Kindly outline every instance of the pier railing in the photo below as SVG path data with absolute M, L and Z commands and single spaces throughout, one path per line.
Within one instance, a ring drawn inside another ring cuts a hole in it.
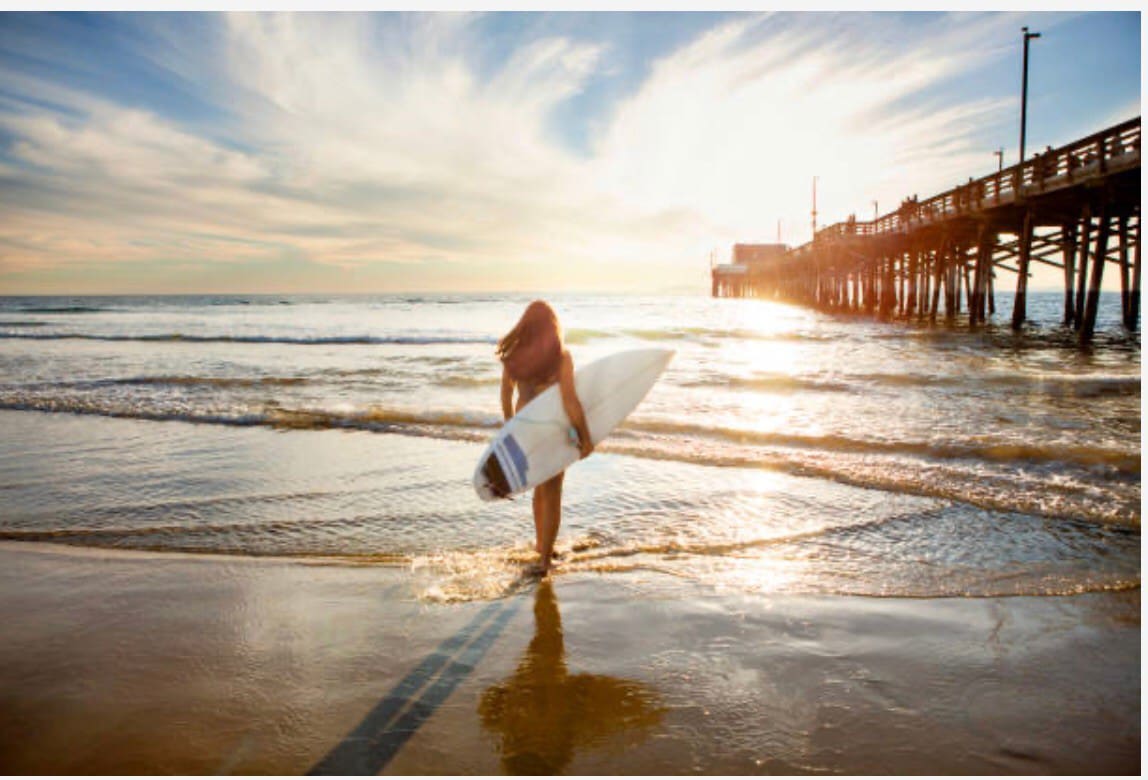
M 1058 148 L 1039 153 L 1024 162 L 958 186 L 924 201 L 906 200 L 899 209 L 868 222 L 850 221 L 836 223 L 817 231 L 814 241 L 906 233 L 917 227 L 975 213 L 1000 206 L 1015 205 L 1026 197 L 1076 185 L 1119 169 L 1140 166 L 1141 120 L 1136 118 Z M 793 249 L 795 256 L 811 249 L 811 242 Z

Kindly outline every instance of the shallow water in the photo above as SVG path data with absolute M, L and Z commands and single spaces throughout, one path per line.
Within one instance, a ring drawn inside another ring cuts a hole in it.
M 1031 324 L 1020 335 L 999 324 L 976 332 L 837 317 L 768 302 L 682 297 L 571 296 L 554 298 L 576 365 L 627 347 L 668 346 L 678 353 L 660 382 L 618 432 L 568 474 L 561 548 L 567 571 L 645 572 L 651 589 L 682 579 L 738 590 L 916 596 L 1059 594 L 1139 586 L 1140 486 L 1140 342 L 1117 324 L 1118 300 L 1102 300 L 1097 346 L 1083 351 L 1059 324 L 1059 293 L 1030 301 Z M 496 341 L 531 299 L 521 296 L 252 297 L 0 298 L 0 498 L 0 538 L 128 548 L 314 557 L 410 567 L 420 597 L 446 600 L 494 597 L 518 589 L 532 543 L 528 501 L 483 504 L 469 483 L 478 453 L 499 422 Z M 998 312 L 1010 311 L 1008 296 L 998 297 Z

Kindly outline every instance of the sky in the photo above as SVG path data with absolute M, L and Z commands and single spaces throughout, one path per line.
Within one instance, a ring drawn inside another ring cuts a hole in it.
M 908 195 L 927 197 L 997 169 L 996 149 L 1012 164 L 1018 155 L 1022 25 L 1042 34 L 1030 47 L 1027 151 L 1064 144 L 1140 114 L 1140 16 L 1138 12 L 1024 13 L 596 13 L 0 13 L 0 294 L 346 292 L 521 290 L 707 291 L 711 256 L 725 261 L 734 242 L 802 243 L 810 239 L 812 187 L 816 175 L 818 225 L 890 212 Z M 1034 286 L 1057 286 L 1059 272 L 1049 268 Z

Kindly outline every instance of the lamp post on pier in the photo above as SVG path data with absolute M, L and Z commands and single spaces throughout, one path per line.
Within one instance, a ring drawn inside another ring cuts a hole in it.
M 1029 56 L 1029 40 L 1041 37 L 1041 33 L 1029 33 L 1029 27 L 1022 27 L 1023 43 L 1022 99 L 1019 153 L 1020 157 L 1019 161 L 1022 166 L 1025 158 L 1025 145 L 1027 101 L 1028 60 Z
M 998 159 L 998 174 L 1003 170 L 1003 147 L 994 152 L 994 154 Z
M 1021 328 L 1025 319 L 1029 264 L 1031 251 L 1033 222 L 1031 209 L 1026 206 L 1023 224 L 1019 238 L 1019 256 L 1017 262 L 1017 283 L 1012 318 L 1012 328 L 1017 331 Z M 1022 28 L 1023 40 L 1022 106 L 1020 136 L 1020 159 L 1016 174 L 1015 191 L 1018 197 L 1023 193 L 1027 94 L 1028 60 L 1029 40 L 1040 37 L 1040 33 L 1029 33 L 1027 26 Z

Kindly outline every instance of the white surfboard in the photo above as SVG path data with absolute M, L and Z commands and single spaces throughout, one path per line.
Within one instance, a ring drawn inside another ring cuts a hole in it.
M 555 384 L 534 398 L 498 431 L 480 458 L 474 477 L 475 489 L 481 499 L 488 501 L 524 492 L 556 475 L 578 460 L 580 454 L 571 431 L 572 427 L 562 405 L 559 386 Z M 636 407 L 652 387 L 674 354 L 673 350 L 652 348 L 621 352 L 602 358 L 575 371 L 574 381 L 576 393 L 583 407 L 592 441 L 597 446 Z

